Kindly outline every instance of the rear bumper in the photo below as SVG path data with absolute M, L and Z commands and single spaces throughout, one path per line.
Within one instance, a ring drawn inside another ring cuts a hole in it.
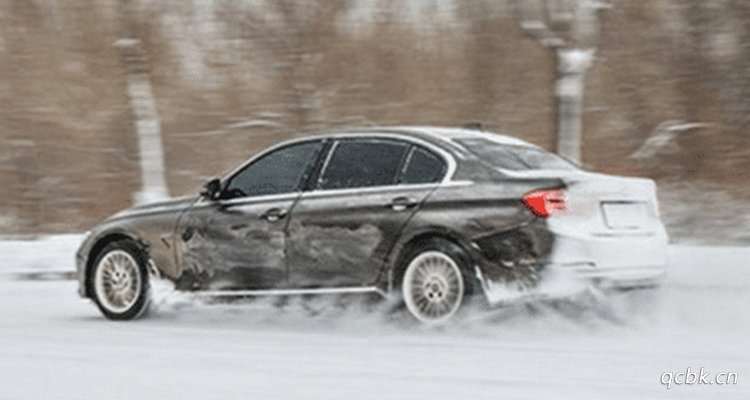
M 667 252 L 668 236 L 662 226 L 647 234 L 613 233 L 575 236 L 557 233 L 554 247 L 548 261 L 550 264 L 558 266 L 563 270 L 571 271 L 578 277 L 602 286 L 624 288 L 644 287 L 661 285 L 665 280 L 667 272 Z
M 665 282 L 667 271 L 667 251 L 668 237 L 663 227 L 659 224 L 648 233 L 636 232 L 607 232 L 600 234 L 581 234 L 573 228 L 565 231 L 551 227 L 525 232 L 549 245 L 546 251 L 539 251 L 546 266 L 542 272 L 538 284 L 533 288 L 507 283 L 493 275 L 492 271 L 503 271 L 487 257 L 474 257 L 483 261 L 476 269 L 476 277 L 481 283 L 485 297 L 491 305 L 516 301 L 522 299 L 564 298 L 574 296 L 587 290 L 592 286 L 603 288 L 639 288 L 659 286 Z M 498 242 L 497 238 L 492 237 L 493 242 Z M 482 253 L 487 253 L 487 245 Z

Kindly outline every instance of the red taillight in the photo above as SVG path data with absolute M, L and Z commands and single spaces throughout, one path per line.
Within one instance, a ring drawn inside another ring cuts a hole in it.
M 564 190 L 560 189 L 544 189 L 527 193 L 523 198 L 522 202 L 533 214 L 542 219 L 562 213 L 566 210 L 566 200 Z

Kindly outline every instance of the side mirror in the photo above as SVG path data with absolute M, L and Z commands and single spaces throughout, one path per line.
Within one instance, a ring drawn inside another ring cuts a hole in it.
M 210 200 L 215 200 L 218 196 L 221 188 L 221 184 L 220 180 L 215 178 L 207 182 L 204 186 L 204 190 L 200 194 L 204 197 Z

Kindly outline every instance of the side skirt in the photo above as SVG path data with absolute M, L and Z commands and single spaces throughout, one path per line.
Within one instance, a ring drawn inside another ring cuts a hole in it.
M 248 290 L 227 290 L 203 291 L 190 293 L 195 296 L 200 297 L 231 297 L 254 296 L 283 296 L 306 295 L 324 295 L 347 294 L 359 294 L 376 293 L 387 298 L 387 294 L 379 288 L 375 287 L 344 287 L 340 288 L 321 288 L 299 289 L 270 289 Z

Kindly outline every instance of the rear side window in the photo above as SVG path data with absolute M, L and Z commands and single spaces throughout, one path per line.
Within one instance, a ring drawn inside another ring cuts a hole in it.
M 433 183 L 441 181 L 446 171 L 445 161 L 440 157 L 433 153 L 419 147 L 414 147 L 408 159 L 398 183 L 410 184 Z
M 327 165 L 324 170 L 318 183 L 318 189 L 331 189 L 356 188 L 389 185 L 395 184 L 397 176 L 408 148 L 406 144 L 394 141 L 378 140 L 367 140 L 355 139 L 353 140 L 343 140 L 337 143 Z

